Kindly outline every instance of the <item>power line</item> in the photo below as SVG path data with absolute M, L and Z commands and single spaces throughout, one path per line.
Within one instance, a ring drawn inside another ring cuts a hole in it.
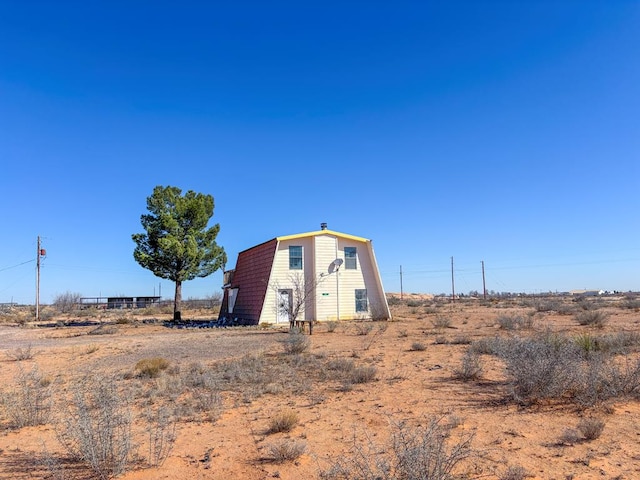
M 35 261 L 35 259 L 31 259 L 31 260 L 26 261 L 18 264 L 0 269 L 0 272 L 14 268 L 30 263 Z

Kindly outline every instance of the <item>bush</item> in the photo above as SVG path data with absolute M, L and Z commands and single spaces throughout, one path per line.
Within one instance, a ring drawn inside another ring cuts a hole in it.
M 131 409 L 125 397 L 119 393 L 113 379 L 101 377 L 89 379 L 74 386 L 71 399 L 62 418 L 61 423 L 57 428 L 57 436 L 60 442 L 73 458 L 89 466 L 99 479 L 107 479 L 124 473 L 132 460 L 133 445 L 131 432 L 132 418 Z
M 309 337 L 301 333 L 297 332 L 289 333 L 287 339 L 282 342 L 285 353 L 290 354 L 299 354 L 304 352 L 310 347 L 311 343 Z
M 574 319 L 575 318 L 579 325 L 586 326 L 594 326 L 598 328 L 603 328 L 608 321 L 608 314 L 600 310 L 586 310 L 588 311 L 583 311 L 575 315 Z
M 501 315 L 497 318 L 497 322 L 500 328 L 506 330 L 512 330 L 529 329 L 533 328 L 533 315 L 528 315 L 524 316 L 520 315 Z
M 162 408 L 158 408 L 155 412 L 147 412 L 147 424 L 146 433 L 149 440 L 148 451 L 148 462 L 151 467 L 160 467 L 164 462 L 173 448 L 176 438 L 176 422 L 171 417 L 166 409 Z
M 364 336 L 369 334 L 374 328 L 374 327 L 373 323 L 369 322 L 359 322 L 354 324 L 354 327 L 357 335 L 361 335 Z
M 499 480 L 522 480 L 533 475 L 529 474 L 525 468 L 520 466 L 509 466 L 506 471 L 499 475 Z
M 3 395 L 2 400 L 6 412 L 12 425 L 17 428 L 28 426 L 42 425 L 50 420 L 52 404 L 50 380 L 42 376 L 35 365 L 30 371 L 26 371 L 20 368 L 16 378 L 16 384 L 14 388 L 9 390 L 7 394 Z
M 64 313 L 68 313 L 72 311 L 78 307 L 81 302 L 82 294 L 73 292 L 66 291 L 65 293 L 57 295 L 54 299 L 53 304 L 59 312 Z
M 591 441 L 599 438 L 604 428 L 605 423 L 602 419 L 593 417 L 586 417 L 581 419 L 577 426 L 577 429 L 580 433 L 585 441 Z
M 278 412 L 270 419 L 269 424 L 267 431 L 268 435 L 269 434 L 284 432 L 289 432 L 298 424 L 299 420 L 298 414 L 292 410 L 287 410 Z
M 30 344 L 25 347 L 18 347 L 13 351 L 8 353 L 8 355 L 12 360 L 17 361 L 23 361 L 32 359 L 34 355 L 31 344 Z
M 460 366 L 454 369 L 454 378 L 464 381 L 468 381 L 475 380 L 481 377 L 483 368 L 480 355 L 472 349 L 470 347 L 465 353 L 462 359 Z
M 543 399 L 560 398 L 575 390 L 576 385 L 579 379 L 578 374 L 581 370 L 581 358 L 576 347 L 567 342 L 557 344 L 541 339 L 512 339 L 499 353 L 500 357 L 505 361 L 507 374 L 513 399 L 520 403 L 526 404 L 533 403 Z
M 415 341 L 417 342 L 413 342 L 410 349 L 413 351 L 423 351 L 427 348 L 425 344 L 421 342 Z
M 370 382 L 374 380 L 377 372 L 377 368 L 372 365 L 368 366 L 359 366 L 350 371 L 348 377 L 348 382 L 356 384 L 361 384 Z
M 303 442 L 295 440 L 284 440 L 267 445 L 267 447 L 271 460 L 277 463 L 282 463 L 295 460 L 301 456 L 306 451 L 306 444 Z
M 339 322 L 335 321 L 327 321 L 326 324 L 327 328 L 327 332 L 331 333 L 335 332 L 338 326 Z
M 156 357 L 152 358 L 148 358 L 138 361 L 134 369 L 137 370 L 140 377 L 149 378 L 156 378 L 160 375 L 162 371 L 166 370 L 169 366 L 169 361 L 161 357 Z
M 362 442 L 355 438 L 350 453 L 334 460 L 329 468 L 320 472 L 320 477 L 325 480 L 351 480 L 406 479 L 453 480 L 456 466 L 472 454 L 471 446 L 472 436 L 462 436 L 452 440 L 449 427 L 441 424 L 440 419 L 429 419 L 424 426 L 411 427 L 405 422 L 396 423 L 393 428 L 390 445 L 377 445 L 370 442 Z
M 433 326 L 437 329 L 441 329 L 450 328 L 452 324 L 451 320 L 447 317 L 441 316 L 437 316 L 432 322 Z

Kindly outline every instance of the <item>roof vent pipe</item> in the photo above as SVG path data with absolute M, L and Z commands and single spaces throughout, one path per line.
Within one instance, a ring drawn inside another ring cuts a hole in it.
M 326 230 L 327 228 L 327 223 L 322 222 L 320 226 L 321 226 L 321 230 Z

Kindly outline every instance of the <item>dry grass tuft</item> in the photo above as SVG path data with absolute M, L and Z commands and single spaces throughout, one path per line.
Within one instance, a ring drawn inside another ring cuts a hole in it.
M 285 432 L 289 432 L 298 424 L 299 420 L 298 414 L 292 410 L 285 410 L 277 412 L 270 420 L 267 430 L 267 434 L 271 434 Z
M 156 378 L 160 375 L 162 371 L 166 370 L 169 366 L 169 361 L 161 357 L 155 357 L 153 358 L 149 358 L 143 359 L 137 362 L 135 366 L 135 370 L 137 371 L 139 376 L 145 378 Z

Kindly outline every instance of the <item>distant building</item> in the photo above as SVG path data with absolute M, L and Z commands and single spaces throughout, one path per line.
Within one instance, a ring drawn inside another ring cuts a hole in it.
M 138 296 L 136 297 L 84 297 L 79 300 L 81 300 L 80 304 L 85 307 L 99 307 L 109 309 L 123 309 L 144 308 L 159 303 L 161 298 L 160 296 Z
M 605 293 L 603 290 L 571 290 L 569 293 L 574 296 L 596 296 L 601 295 Z

